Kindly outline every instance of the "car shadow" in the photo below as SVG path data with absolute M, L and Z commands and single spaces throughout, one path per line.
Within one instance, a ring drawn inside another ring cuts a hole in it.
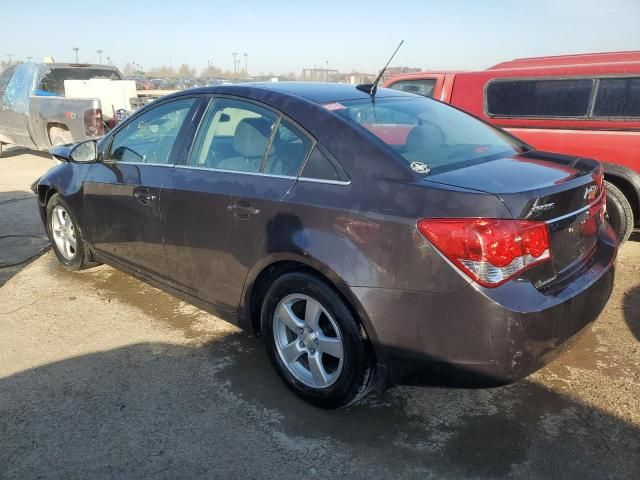
M 7 192 L 0 192 L 0 287 L 37 257 L 48 249 L 49 242 L 38 212 L 37 198 L 33 193 L 22 191 L 11 191 Z
M 3 145 L 2 154 L 1 158 L 9 158 L 19 156 L 27 153 L 38 156 L 44 158 L 50 159 L 51 155 L 47 151 L 33 150 L 26 147 L 18 146 L 11 146 Z
M 0 379 L 0 477 L 5 478 L 302 478 L 491 478 L 514 477 L 539 478 L 637 478 L 640 473 L 639 427 L 572 398 L 528 380 L 495 389 L 397 388 L 344 410 L 326 411 L 307 405 L 288 391 L 272 369 L 258 339 L 243 333 L 230 333 L 206 344 L 192 347 L 165 343 L 142 343 L 76 357 L 26 370 Z
M 640 341 L 640 286 L 634 287 L 624 295 L 623 304 L 623 310 L 626 323 L 630 330 L 638 341 Z

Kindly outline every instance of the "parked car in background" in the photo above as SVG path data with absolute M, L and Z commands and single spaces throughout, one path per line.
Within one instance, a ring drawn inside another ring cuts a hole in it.
M 557 348 L 600 314 L 612 291 L 616 250 L 615 234 L 604 220 L 603 169 L 597 161 L 533 150 L 497 128 L 442 103 L 390 89 L 379 89 L 374 97 L 351 85 L 284 82 L 207 87 L 168 95 L 138 111 L 99 141 L 52 149 L 54 157 L 66 161 L 48 171 L 33 187 L 56 256 L 68 270 L 81 270 L 102 261 L 142 278 L 264 337 L 269 358 L 286 384 L 303 399 L 328 409 L 347 405 L 362 397 L 370 387 L 435 379 L 448 383 L 502 383 L 515 381 L 540 367 Z M 388 141 L 401 133 L 403 141 Z
M 634 226 L 640 224 L 640 51 L 636 51 L 518 59 L 498 64 L 484 71 L 454 72 L 423 72 L 393 77 L 384 84 L 388 87 L 435 98 L 453 105 L 505 129 L 538 149 L 598 159 L 604 164 L 607 193 L 607 217 L 622 242 L 629 237 Z
M 121 79 L 120 73 L 115 67 L 103 65 L 52 63 L 23 63 L 9 67 L 0 74 L 0 155 L 4 144 L 13 144 L 35 149 L 46 150 L 52 146 L 71 143 L 102 136 L 104 132 L 103 117 L 100 101 L 96 99 L 65 98 L 65 80 L 89 80 L 94 78 Z

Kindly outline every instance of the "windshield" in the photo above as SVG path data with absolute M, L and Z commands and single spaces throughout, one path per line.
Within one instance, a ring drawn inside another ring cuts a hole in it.
M 332 111 L 353 124 L 357 124 L 363 127 L 396 151 L 417 171 L 424 173 L 435 170 L 447 170 L 477 162 L 499 155 L 508 155 L 526 150 L 526 146 L 499 130 L 484 123 L 465 113 L 441 103 L 424 98 L 381 98 L 373 102 L 369 99 L 345 101 L 328 105 Z
M 82 67 L 68 67 L 66 68 L 59 68 L 47 69 L 41 77 L 39 87 L 36 93 L 41 95 L 52 94 L 63 96 L 65 95 L 64 80 L 80 80 L 101 79 L 122 80 L 117 70 L 113 69 L 88 68 Z

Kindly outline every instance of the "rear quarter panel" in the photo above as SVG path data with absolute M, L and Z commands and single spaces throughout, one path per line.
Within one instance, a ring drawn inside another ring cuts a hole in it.
M 53 124 L 65 126 L 71 133 L 74 142 L 78 142 L 92 138 L 87 136 L 85 132 L 84 119 L 84 115 L 87 110 L 101 108 L 99 100 L 95 99 L 70 99 L 63 97 L 30 96 L 30 116 L 32 136 L 39 149 L 47 149 L 51 147 L 51 143 L 49 137 L 49 126 Z

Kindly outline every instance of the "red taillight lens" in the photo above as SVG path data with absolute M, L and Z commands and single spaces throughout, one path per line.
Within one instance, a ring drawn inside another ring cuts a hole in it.
M 466 218 L 464 219 L 424 219 L 419 221 L 417 225 L 419 231 L 429 240 L 450 260 L 481 285 L 489 287 L 498 286 L 534 264 L 551 259 L 548 227 L 544 222 L 513 220 Z
M 101 109 L 92 109 L 86 111 L 84 115 L 85 132 L 87 136 L 94 137 L 102 136 L 104 133 L 104 127 Z

